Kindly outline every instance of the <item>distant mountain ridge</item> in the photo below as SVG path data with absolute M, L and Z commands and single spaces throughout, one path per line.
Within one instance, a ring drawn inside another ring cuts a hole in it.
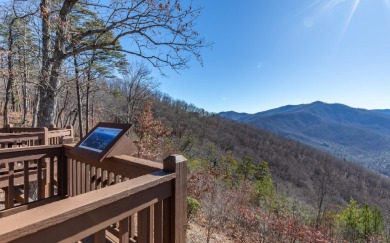
M 232 111 L 219 113 L 220 116 L 233 120 L 242 122 L 262 128 L 289 138 L 329 152 L 339 157 L 355 161 L 362 164 L 366 167 L 376 170 L 386 175 L 390 175 L 390 110 L 369 110 L 354 108 L 341 104 L 329 104 L 317 101 L 310 104 L 294 105 L 290 105 L 254 114 L 238 113 Z

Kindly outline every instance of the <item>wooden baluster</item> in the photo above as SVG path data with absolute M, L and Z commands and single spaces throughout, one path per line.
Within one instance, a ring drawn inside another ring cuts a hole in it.
M 73 185 L 74 176 L 73 171 L 73 160 L 69 158 L 67 159 L 68 169 L 68 173 L 67 177 L 68 189 L 69 190 L 68 193 L 69 196 L 74 196 Z
M 153 236 L 153 223 L 152 225 L 153 218 L 153 214 L 151 211 L 151 207 L 148 207 L 138 212 L 137 236 L 137 241 L 140 243 L 147 243 L 152 242 Z
M 105 170 L 102 170 L 102 181 L 101 185 L 102 183 L 102 188 L 106 187 L 108 183 L 107 180 L 107 176 L 108 178 L 107 173 L 109 173 Z
M 101 168 L 97 168 L 96 171 L 96 189 L 98 189 L 102 188 L 102 182 L 103 184 L 102 177 L 102 170 Z
M 79 195 L 77 193 L 77 162 L 76 160 L 72 160 L 72 165 L 73 175 L 72 182 L 73 192 L 73 196 Z
M 101 230 L 95 233 L 94 236 L 94 243 L 106 243 L 105 233 L 105 229 Z
M 78 161 L 77 162 L 76 168 L 77 166 L 76 173 L 76 191 L 77 195 L 80 195 L 81 193 L 81 172 L 82 174 L 81 169 L 81 163 L 82 162 Z
M 131 215 L 129 218 L 129 234 L 130 238 L 134 238 L 135 236 L 135 215 Z
M 162 201 L 160 201 L 155 204 L 154 205 L 154 243 L 163 243 L 163 205 Z
M 125 218 L 119 222 L 119 242 L 122 243 L 129 243 L 130 234 L 129 233 L 129 218 Z
M 43 178 L 43 159 L 38 159 L 37 162 L 37 192 L 38 200 L 44 198 L 44 182 L 42 176 Z
M 59 195 L 63 197 L 67 195 L 68 185 L 67 179 L 68 177 L 68 173 L 67 169 L 68 165 L 66 157 L 62 155 L 61 155 L 57 157 L 57 163 L 56 161 L 57 169 L 57 174 L 56 178 L 57 182 L 57 195 Z
M 29 201 L 29 192 L 30 188 L 29 183 L 29 161 L 24 161 L 24 204 L 27 204 Z
M 6 206 L 5 204 L 6 209 L 15 207 L 14 206 L 14 162 L 10 162 L 9 164 L 8 162 L 8 187 L 6 193 Z
M 49 163 L 50 163 L 49 168 L 50 168 L 49 175 L 49 184 L 48 182 L 49 188 L 49 196 L 52 197 L 54 196 L 54 183 L 55 185 L 54 180 L 54 157 L 51 157 Z
M 80 180 L 81 186 L 80 184 L 81 188 L 81 194 L 85 193 L 86 189 L 86 172 L 85 163 L 81 163 L 81 172 L 80 176 L 81 182 Z
M 171 229 L 173 224 L 174 219 L 172 215 L 171 202 L 172 201 L 171 198 L 167 198 L 163 200 L 163 242 L 173 242 L 174 235 L 172 235 L 172 231 L 174 231 L 174 229 Z
M 121 177 L 120 175 L 116 175 L 115 178 L 115 184 L 116 184 L 120 183 Z
M 91 169 L 91 179 L 90 184 L 91 190 L 96 190 L 96 180 L 97 182 L 96 168 L 94 165 Z
M 50 159 L 46 158 L 44 159 L 43 160 L 43 168 L 45 168 L 44 173 L 44 183 L 43 181 L 44 193 L 43 191 L 44 195 L 43 198 L 44 198 L 48 197 L 49 193 L 50 181 Z
M 115 184 L 114 183 L 114 176 L 115 178 L 114 173 L 107 171 L 108 177 L 107 187 L 108 186 Z
M 91 167 L 88 163 L 85 168 L 85 179 L 86 177 L 85 184 L 85 192 L 87 192 L 91 191 Z

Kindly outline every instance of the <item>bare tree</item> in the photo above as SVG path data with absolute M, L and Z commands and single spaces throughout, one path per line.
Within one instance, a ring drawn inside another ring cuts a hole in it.
M 176 70 L 186 68 L 191 56 L 195 56 L 201 63 L 199 49 L 208 45 L 194 29 L 194 23 L 200 13 L 201 9 L 188 5 L 184 8 L 179 1 L 169 1 L 159 0 L 155 1 L 147 0 L 141 0 L 127 1 L 123 0 L 101 1 L 67 0 L 58 5 L 49 0 L 41 0 L 42 38 L 42 66 L 40 76 L 40 97 L 38 126 L 44 126 L 53 122 L 56 109 L 56 96 L 61 83 L 59 78 L 64 60 L 75 55 L 94 49 L 117 50 L 146 60 L 155 67 L 161 69 L 168 66 Z M 89 23 L 87 19 L 82 21 L 91 28 L 78 29 L 76 14 L 81 14 L 77 11 L 76 4 L 88 9 L 93 8 L 98 15 L 99 23 Z M 119 41 L 125 39 L 127 43 L 123 47 L 119 46 Z
M 122 89 L 126 98 L 126 122 L 130 123 L 134 122 L 134 118 L 137 113 L 140 113 L 143 106 L 146 101 L 150 100 L 154 93 L 157 89 L 159 85 L 151 75 L 151 72 L 144 63 L 137 62 L 129 65 L 127 69 L 124 73 L 122 81 Z
M 323 215 L 325 211 L 328 198 L 332 195 L 333 191 L 334 181 L 333 183 L 333 178 L 335 177 L 334 173 L 330 167 L 329 165 L 325 164 L 320 168 L 316 168 L 314 171 L 312 178 L 314 187 L 315 187 L 316 201 L 317 212 L 316 213 L 316 223 L 315 225 L 317 229 L 320 227 L 322 219 L 323 219 Z
M 12 4 L 8 5 L 4 5 L 0 7 L 3 12 L 2 18 L 4 21 L 4 26 L 6 27 L 6 31 L 0 34 L 4 36 L 5 42 L 7 43 L 5 48 L 7 56 L 7 80 L 5 90 L 6 90 L 3 111 L 3 124 L 7 124 L 9 119 L 8 114 L 8 110 L 9 102 L 11 99 L 12 108 L 14 112 L 17 108 L 16 99 L 17 94 L 16 85 L 16 70 L 15 63 L 19 58 L 19 61 L 24 60 L 24 64 L 26 63 L 25 56 L 17 58 L 15 57 L 19 55 L 18 50 L 23 43 L 23 35 L 24 37 L 23 29 L 26 30 L 22 26 L 27 25 L 25 19 L 30 17 L 35 14 L 36 10 L 34 10 L 34 5 L 28 5 L 21 8 L 17 2 L 13 2 Z M 24 115 L 23 123 L 25 122 L 26 116 L 26 103 L 24 103 Z M 22 71 L 25 80 L 26 78 L 26 66 Z M 23 95 L 24 101 L 25 102 L 26 97 L 27 96 Z M 25 90 L 26 84 L 25 83 L 23 91 L 27 91 Z M 21 63 L 19 65 L 21 68 Z

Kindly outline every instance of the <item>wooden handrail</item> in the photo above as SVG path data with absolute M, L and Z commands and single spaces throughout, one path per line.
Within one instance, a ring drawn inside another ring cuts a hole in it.
M 104 242 L 109 238 L 121 242 L 185 242 L 186 206 L 186 167 L 185 158 L 179 155 L 171 155 L 164 160 L 163 164 L 128 156 L 115 156 L 99 162 L 90 161 L 86 158 L 78 158 L 70 152 L 73 145 L 66 144 L 4 149 L 0 151 L 0 163 L 9 166 L 0 170 L 2 185 L 5 186 L 7 209 L 0 212 L 0 242 L 74 242 L 89 237 L 94 238 L 95 242 Z M 32 203 L 28 193 L 30 180 L 37 180 L 38 199 Z M 14 200 L 23 204 L 14 207 Z
M 43 239 L 48 242 L 74 242 L 82 239 L 90 235 L 105 229 L 110 225 L 120 221 L 171 196 L 172 194 L 172 181 L 175 177 L 175 173 L 170 173 L 160 171 L 146 175 L 105 188 L 66 199 L 36 208 L 14 215 L 1 219 L 0 236 L 1 242 L 41 242 Z
M 73 138 L 74 134 L 73 126 L 69 126 L 65 128 L 31 128 L 15 127 L 8 125 L 0 130 L 3 133 L 0 133 L 0 148 L 7 148 L 17 146 L 24 146 L 47 145 L 62 144 L 62 138 L 68 136 Z
M 62 155 L 62 145 L 47 145 L 45 146 L 40 146 L 20 147 L 4 149 L 0 149 L 0 164 L 6 164 L 10 162 L 12 162 L 32 160 L 43 159 L 41 158 L 53 156 Z

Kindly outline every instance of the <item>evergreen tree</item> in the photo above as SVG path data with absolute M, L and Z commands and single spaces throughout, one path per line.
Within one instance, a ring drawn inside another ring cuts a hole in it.
M 370 207 L 366 202 L 362 208 L 357 202 L 357 201 L 351 198 L 348 205 L 344 208 L 341 211 L 337 216 L 337 221 L 340 230 L 342 234 L 345 239 L 354 242 L 369 242 L 372 237 L 377 236 L 381 236 L 384 232 L 384 220 L 382 215 L 378 207 Z

